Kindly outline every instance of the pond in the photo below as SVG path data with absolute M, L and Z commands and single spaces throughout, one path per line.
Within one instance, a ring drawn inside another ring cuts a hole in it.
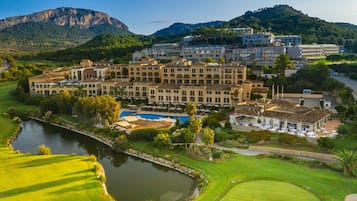
M 184 200 L 192 195 L 197 185 L 194 180 L 189 177 L 171 169 L 123 154 L 113 153 L 110 147 L 88 137 L 77 134 L 67 130 L 29 120 L 22 123 L 23 128 L 17 138 L 13 143 L 14 150 L 19 150 L 24 153 L 28 153 L 37 154 L 38 150 L 38 145 L 44 144 L 50 147 L 53 154 L 68 154 L 75 153 L 79 155 L 91 154 L 96 155 L 99 161 L 103 166 L 105 170 L 107 179 L 107 187 L 109 192 L 116 200 L 131 201 L 143 201 L 147 200 L 154 201 L 179 201 Z

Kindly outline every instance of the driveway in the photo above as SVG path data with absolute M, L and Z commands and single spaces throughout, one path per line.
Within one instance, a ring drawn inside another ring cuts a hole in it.
M 347 86 L 351 88 L 353 91 L 353 95 L 356 101 L 357 99 L 357 80 L 353 80 L 347 77 L 342 75 L 337 75 L 339 76 L 330 76 L 334 79 L 339 81 L 343 83 Z

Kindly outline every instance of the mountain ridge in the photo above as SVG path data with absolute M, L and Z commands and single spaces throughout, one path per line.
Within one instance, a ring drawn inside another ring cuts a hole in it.
M 161 29 L 152 34 L 154 36 L 170 36 L 179 35 L 188 34 L 192 33 L 195 29 L 199 28 L 208 27 L 217 27 L 223 24 L 225 22 L 223 21 L 209 21 L 211 22 L 195 23 L 197 24 L 184 23 L 178 22 L 173 24 L 168 27 Z
M 37 12 L 27 15 L 15 16 L 6 18 L 0 20 L 0 30 L 19 24 L 29 22 L 51 22 L 59 26 L 66 26 L 70 27 L 77 26 L 83 28 L 89 28 L 95 25 L 103 24 L 107 23 L 115 26 L 115 27 L 123 29 L 129 31 L 128 27 L 124 23 L 117 19 L 111 17 L 107 14 L 103 12 L 87 9 L 64 7 L 53 9 L 48 9 L 43 11 Z

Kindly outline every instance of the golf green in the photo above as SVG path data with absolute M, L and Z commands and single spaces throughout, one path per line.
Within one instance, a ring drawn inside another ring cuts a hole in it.
M 302 201 L 300 200 L 309 201 L 319 201 L 320 199 L 310 192 L 304 189 L 292 184 L 284 182 L 277 181 L 259 180 L 254 180 L 256 181 L 251 181 L 240 183 L 236 185 L 225 195 L 221 201 L 288 201 L 286 200 L 293 201 Z

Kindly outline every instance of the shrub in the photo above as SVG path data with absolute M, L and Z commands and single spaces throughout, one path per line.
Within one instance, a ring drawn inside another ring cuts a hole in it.
M 337 132 L 340 134 L 348 134 L 349 131 L 348 126 L 347 126 L 343 124 L 339 126 L 338 125 Z
M 158 134 L 163 132 L 167 132 L 169 130 L 165 129 L 158 129 L 151 128 L 147 129 L 140 129 L 132 131 L 129 136 L 129 140 L 140 141 L 153 141 L 154 137 Z
M 216 149 L 212 149 L 212 157 L 215 159 L 220 159 L 221 158 L 223 153 L 222 150 Z
M 184 143 L 184 139 L 182 134 L 182 130 L 185 128 L 179 128 L 172 132 L 171 137 L 173 143 Z
M 346 107 L 342 106 L 336 106 L 335 108 L 338 113 L 345 113 L 347 111 Z
M 52 111 L 48 111 L 43 115 L 43 119 L 48 120 L 52 117 Z
M 231 123 L 229 121 L 225 122 L 224 127 L 224 128 L 228 129 L 232 129 Z
M 153 140 L 154 146 L 161 148 L 169 148 L 172 143 L 170 135 L 167 133 L 159 133 L 158 135 L 154 137 L 154 142 Z
M 16 123 L 20 123 L 22 121 L 21 118 L 20 118 L 17 116 L 15 116 L 12 120 Z
M 112 149 L 116 152 L 122 152 L 128 149 L 129 148 L 129 144 L 127 138 L 128 137 L 124 134 L 125 135 L 119 135 L 114 142 L 112 146 Z
M 332 150 L 335 146 L 335 142 L 330 138 L 324 137 L 322 137 L 317 140 L 318 144 L 319 147 L 324 150 Z
M 256 143 L 260 141 L 268 141 L 272 139 L 270 138 L 274 135 L 271 132 L 267 131 L 253 131 L 249 132 L 241 133 L 246 136 L 247 136 L 247 141 L 252 144 Z
M 220 127 L 220 125 L 219 120 L 213 117 L 207 117 L 203 119 L 203 126 L 207 126 L 211 128 L 215 128 Z
M 42 144 L 38 146 L 38 155 L 51 155 L 51 151 L 50 147 L 47 146 L 43 144 Z
M 284 144 L 294 144 L 298 142 L 298 137 L 296 136 L 291 135 L 287 134 L 281 134 L 278 139 L 278 142 Z
M 227 129 L 216 128 L 215 131 L 215 136 L 214 141 L 217 142 L 228 140 L 234 140 L 240 137 L 240 134 L 238 132 Z

